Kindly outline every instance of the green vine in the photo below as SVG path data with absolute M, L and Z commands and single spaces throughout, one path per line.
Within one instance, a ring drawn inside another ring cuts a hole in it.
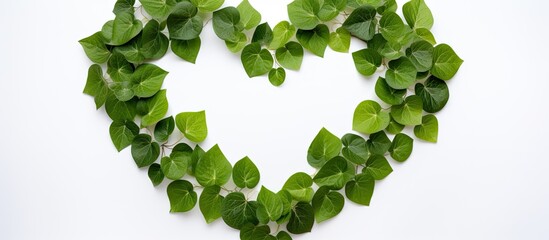
M 113 121 L 109 129 L 112 141 L 118 152 L 130 146 L 133 159 L 138 167 L 148 167 L 148 176 L 155 187 L 167 179 L 172 181 L 167 188 L 171 212 L 188 212 L 198 204 L 207 224 L 221 218 L 228 226 L 240 230 L 240 239 L 292 239 L 290 234 L 301 234 L 311 231 L 315 222 L 321 222 L 337 216 L 345 205 L 345 197 L 354 203 L 369 206 L 376 181 L 386 177 L 393 171 L 387 157 L 399 162 L 405 161 L 411 156 L 414 139 L 400 131 L 409 125 L 418 139 L 437 143 L 438 131 L 438 119 L 433 114 L 443 109 L 450 97 L 446 82 L 455 75 L 463 62 L 448 44 L 437 44 L 430 30 L 434 22 L 432 14 L 423 0 L 412 0 L 403 6 L 404 22 L 397 12 L 396 0 L 296 0 L 288 5 L 289 21 L 282 21 L 271 28 L 268 23 L 261 23 L 261 15 L 247 0 L 243 0 L 237 7 L 222 7 L 224 0 L 140 0 L 141 5 L 135 8 L 135 0 L 117 0 L 113 11 L 116 18 L 104 24 L 100 31 L 80 41 L 85 53 L 94 64 L 90 67 L 84 93 L 94 97 L 97 109 L 104 106 L 108 115 Z M 197 144 L 193 147 L 181 141 L 168 142 L 176 127 L 190 142 L 199 143 L 207 139 L 206 111 L 181 113 L 167 117 L 168 101 L 162 84 L 169 73 L 148 61 L 163 58 L 169 48 L 183 60 L 195 63 L 201 47 L 200 33 L 210 21 L 217 36 L 224 41 L 231 52 L 240 53 L 243 68 L 249 77 L 267 76 L 272 85 L 279 86 L 285 82 L 286 70 L 300 70 L 305 50 L 322 58 L 327 47 L 339 52 L 348 52 L 352 37 L 362 40 L 369 47 L 352 53 L 357 71 L 366 77 L 385 70 L 385 77 L 378 77 L 374 91 L 382 103 L 366 99 L 355 108 L 352 129 L 359 134 L 348 133 L 340 139 L 323 127 L 308 148 L 307 162 L 318 171 L 312 175 L 300 172 L 291 176 L 278 193 L 262 186 L 255 200 L 249 199 L 260 180 L 260 172 L 248 156 L 231 165 L 217 144 L 206 152 Z M 181 179 L 187 175 L 194 176 L 193 182 Z

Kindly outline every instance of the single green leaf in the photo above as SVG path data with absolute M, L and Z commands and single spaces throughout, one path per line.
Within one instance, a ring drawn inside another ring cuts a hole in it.
M 427 115 L 422 118 L 422 123 L 414 128 L 414 133 L 418 138 L 429 142 L 436 143 L 438 138 L 438 122 L 437 118 L 433 115 Z
M 128 42 L 140 33 L 143 27 L 142 21 L 135 19 L 134 14 L 124 12 L 117 15 L 113 23 L 112 32 L 112 38 L 109 45 L 117 46 L 122 45 Z
M 393 88 L 389 86 L 384 78 L 380 77 L 379 77 L 376 83 L 375 90 L 377 96 L 384 102 L 391 105 L 397 105 L 401 104 L 404 100 L 405 95 L 406 97 L 407 90 L 405 89 L 398 90 Z
M 105 63 L 108 59 L 111 53 L 107 48 L 105 42 L 106 41 L 103 36 L 101 32 L 98 32 L 90 36 L 79 41 L 89 59 L 96 63 Z
M 128 42 L 120 46 L 115 47 L 113 50 L 114 52 L 122 54 L 127 61 L 133 63 L 136 65 L 138 65 L 145 61 L 145 57 L 142 51 L 143 39 L 142 35 L 144 34 L 140 33 L 139 34 Z
M 248 157 L 244 157 L 244 158 L 235 163 L 232 174 L 233 181 L 237 187 L 243 188 L 247 188 L 251 189 L 255 187 L 259 183 L 260 177 L 260 172 L 256 166 Z
M 375 7 L 379 7 L 383 5 L 383 1 L 385 0 L 348 0 L 346 5 L 352 8 L 357 8 L 361 6 L 368 5 Z
M 147 110 L 146 114 L 142 116 L 141 121 L 141 126 L 145 127 L 150 126 L 154 124 L 163 119 L 167 112 L 168 108 L 168 102 L 166 96 L 166 90 L 160 90 L 152 97 L 145 100 L 145 105 Z
M 270 52 L 266 49 L 262 49 L 260 43 L 251 43 L 243 49 L 241 56 L 241 61 L 244 67 L 247 74 L 250 78 L 266 74 L 271 70 L 274 62 L 273 58 Z
M 376 101 L 367 100 L 360 103 L 355 110 L 353 118 L 353 130 L 361 133 L 368 134 L 378 132 L 384 129 L 388 126 L 390 119 L 389 115 L 386 111 L 382 111 L 381 106 Z
M 241 33 L 237 34 L 239 35 L 239 38 L 237 42 L 224 41 L 227 47 L 231 52 L 236 53 L 242 51 L 245 46 L 247 45 L 248 41 L 247 35 L 241 32 Z
M 251 201 L 247 201 L 243 193 L 239 192 L 233 192 L 228 194 L 222 202 L 221 210 L 221 214 L 222 218 L 227 225 L 231 227 L 236 229 L 240 229 L 247 224 L 257 225 L 258 221 L 256 215 L 256 211 L 258 206 L 257 202 Z
M 298 202 L 292 210 L 290 219 L 287 225 L 287 229 L 290 233 L 297 234 L 301 234 L 311 232 L 312 228 L 314 224 L 314 210 L 312 206 L 308 203 L 304 202 Z
M 273 29 L 273 38 L 270 44 L 269 45 L 269 49 L 277 49 L 282 47 L 293 37 L 297 30 L 296 30 L 295 26 L 291 25 L 288 21 L 280 21 Z
M 134 70 L 133 66 L 129 63 L 121 53 L 115 52 L 117 53 L 112 54 L 109 59 L 107 63 L 107 72 L 112 80 L 116 83 L 117 82 L 129 82 L 134 71 Z
M 323 127 L 316 136 L 310 145 L 308 149 L 307 159 L 309 164 L 313 167 L 318 168 L 322 167 L 327 161 L 339 155 L 342 145 L 341 140 L 336 136 Z
M 110 126 L 109 132 L 110 132 L 111 139 L 116 148 L 119 152 L 131 144 L 133 140 L 139 133 L 139 127 L 132 121 L 125 120 L 123 121 L 114 121 Z
M 196 6 L 200 11 L 205 12 L 212 12 L 216 10 L 222 6 L 224 2 L 224 0 L 190 0 L 192 4 Z
M 303 59 L 304 51 L 302 46 L 299 43 L 291 41 L 293 42 L 289 42 L 282 47 L 278 48 L 275 53 L 277 61 L 282 67 L 293 70 L 299 70 L 301 66 Z
M 206 120 L 206 116 L 205 111 L 201 111 L 197 112 L 186 112 L 180 113 L 176 115 L 175 120 L 177 128 L 181 131 L 186 138 L 193 142 L 201 142 L 205 140 L 207 136 L 208 132 Z
M 415 87 L 415 92 L 422 100 L 423 106 L 423 110 L 430 113 L 435 113 L 443 109 L 447 103 L 449 99 L 449 90 L 447 85 L 444 81 L 432 76 L 423 83 L 424 84 L 418 83 Z
M 287 190 L 283 189 L 277 193 L 277 196 L 281 199 L 283 207 L 282 216 L 277 221 L 278 224 L 280 224 L 283 222 L 278 222 L 282 219 L 289 220 L 289 216 L 285 217 L 285 215 L 290 215 L 291 210 L 292 206 L 293 197 L 292 196 Z
M 162 33 L 162 29 L 159 22 L 155 20 L 150 20 L 145 26 L 142 33 L 141 45 L 139 51 L 145 59 L 159 59 L 165 55 L 168 49 L 169 44 L 169 40 L 167 36 Z
M 243 27 L 240 22 L 240 14 L 238 10 L 234 7 L 228 7 L 215 11 L 213 14 L 212 20 L 214 31 L 220 39 L 233 42 L 237 42 L 239 39 L 239 34 Z
M 338 192 L 334 191 L 330 191 L 330 189 L 326 187 L 322 187 L 317 190 L 314 196 L 312 202 L 312 206 L 314 210 L 316 222 L 319 223 L 332 218 L 338 215 L 343 209 L 345 200 L 343 196 Z
M 270 83 L 274 86 L 279 86 L 283 84 L 285 80 L 286 76 L 286 72 L 285 72 L 284 68 L 278 67 L 280 68 L 272 68 L 268 75 Z
M 320 0 L 295 0 L 288 4 L 287 9 L 289 18 L 293 25 L 300 29 L 306 30 L 310 30 L 316 27 L 320 22 L 317 16 L 320 10 Z
M 168 72 L 162 69 L 155 65 L 151 64 L 143 64 L 138 67 L 132 75 L 131 80 L 133 83 L 133 90 L 136 96 L 142 98 L 146 98 L 154 96 L 161 88 L 165 78 L 167 76 Z
M 153 164 L 149 166 L 148 173 L 149 178 L 154 186 L 159 186 L 157 185 L 161 184 L 164 179 L 164 175 L 159 164 L 155 163 L 153 163 Z
M 310 202 L 313 196 L 314 192 L 312 188 L 313 181 L 311 177 L 307 174 L 302 172 L 298 172 L 291 176 L 285 183 L 282 189 L 286 190 L 291 194 L 292 198 L 297 201 Z
M 349 166 L 346 159 L 342 157 L 338 156 L 328 161 L 319 171 L 312 180 L 319 186 L 325 186 L 331 189 L 340 189 L 344 187 L 347 182 L 353 178 L 355 172 L 353 166 Z
M 168 197 L 170 202 L 170 212 L 186 212 L 191 210 L 196 205 L 197 199 L 197 194 L 194 190 L 193 185 L 189 182 L 185 180 L 176 180 L 169 184 L 167 188 Z
M 169 16 L 167 20 L 167 25 L 169 33 L 171 39 L 185 40 L 189 40 L 194 39 L 198 37 L 202 31 L 203 25 L 202 18 L 197 15 L 198 9 L 194 5 L 187 1 L 183 1 L 177 5 Z
M 183 177 L 187 171 L 188 164 L 191 158 L 192 150 L 190 152 L 172 151 L 171 155 L 161 158 L 161 167 L 163 172 L 168 179 L 177 180 Z
M 137 102 L 133 99 L 128 101 L 123 102 L 118 100 L 112 93 L 107 97 L 105 105 L 105 109 L 110 118 L 114 121 L 125 121 L 123 120 L 133 121 L 136 115 L 136 106 Z
M 400 105 L 396 105 L 391 107 L 391 115 L 395 121 L 403 125 L 413 126 L 422 124 L 422 116 L 423 106 L 421 98 L 412 94 L 411 96 L 407 97 L 404 102 Z
M 402 162 L 407 160 L 411 154 L 413 149 L 413 139 L 407 135 L 402 133 L 399 133 L 394 137 L 393 142 L 389 151 L 392 158 L 397 161 Z
M 352 53 L 353 60 L 356 68 L 359 73 L 365 76 L 370 76 L 374 74 L 379 66 L 381 66 L 382 58 L 375 50 L 367 48 L 368 49 L 363 49 Z
M 252 39 L 252 43 L 258 42 L 259 43 L 264 46 L 267 46 L 272 42 L 273 38 L 273 32 L 271 28 L 267 22 L 266 22 L 257 26 L 254 32 Z
M 406 57 L 401 57 L 401 58 L 389 62 L 389 68 L 386 73 L 386 81 L 389 86 L 395 89 L 405 89 L 412 85 L 416 81 L 417 72 L 416 68 L 412 62 Z
M 382 15 L 386 12 L 396 12 L 398 6 L 395 0 L 384 0 L 382 5 L 377 8 L 377 12 Z
M 330 33 L 329 44 L 330 48 L 335 51 L 338 52 L 346 53 L 349 51 L 350 45 L 351 35 L 345 28 L 341 27 L 334 32 Z
M 268 225 L 256 226 L 252 224 L 245 224 L 247 225 L 243 226 L 240 232 L 240 239 L 243 240 L 277 240 L 277 238 L 271 235 L 270 234 L 271 231 Z
M 394 120 L 392 116 L 391 119 L 388 126 L 387 125 L 386 131 L 392 134 L 397 134 L 401 132 L 404 128 L 406 126 L 402 125 Z
M 139 168 L 151 165 L 153 163 L 157 160 L 160 154 L 160 147 L 157 142 L 153 142 L 151 136 L 144 134 L 140 134 L 135 137 L 131 145 L 131 150 L 132 156 L 135 162 Z
M 357 8 L 349 15 L 345 21 L 342 26 L 350 32 L 354 36 L 365 41 L 371 40 L 373 38 L 376 31 L 377 20 L 376 19 L 376 12 L 375 8 L 370 5 L 365 5 Z
M 166 142 L 169 138 L 169 136 L 173 133 L 175 126 L 175 122 L 172 116 L 170 116 L 160 121 L 155 125 L 154 134 L 156 141 L 161 142 Z
M 203 156 L 205 153 L 205 151 L 198 145 L 196 145 L 196 146 L 192 153 L 190 163 L 189 161 L 188 168 L 188 174 L 193 175 L 194 177 L 195 173 L 196 165 Z
M 331 20 L 338 16 L 340 12 L 344 10 L 346 6 L 346 0 L 324 0 L 321 5 L 320 9 L 317 14 L 318 17 L 320 21 L 326 22 Z
M 83 93 L 93 96 L 96 104 L 96 108 L 100 108 L 105 102 L 109 91 L 109 89 L 103 76 L 103 72 L 101 66 L 95 64 L 89 67 L 86 84 Z
M 454 77 L 457 72 L 464 61 L 459 57 L 449 45 L 444 44 L 440 44 L 435 47 L 433 54 L 433 67 L 431 70 L 432 74 L 440 79 L 444 80 L 448 80 Z
M 431 29 L 434 23 L 434 19 L 430 10 L 423 0 L 412 0 L 403 5 L 403 13 L 406 20 L 409 25 L 413 28 L 420 28 Z
M 369 206 L 373 193 L 375 185 L 375 181 L 373 177 L 368 173 L 363 173 L 355 176 L 355 180 L 348 182 L 345 188 L 345 192 L 348 199 L 358 204 Z
M 203 215 L 205 220 L 208 224 L 216 220 L 221 217 L 222 204 L 224 197 L 220 195 L 221 188 L 218 186 L 211 186 L 204 188 L 200 196 L 199 201 L 199 206 L 200 210 Z
M 296 36 L 297 40 L 300 42 L 303 47 L 319 57 L 323 57 L 326 48 L 327 48 L 330 36 L 329 30 L 327 26 L 323 24 L 320 24 L 313 28 L 314 29 L 308 30 L 298 29 Z
M 161 20 L 166 19 L 171 12 L 174 6 L 176 5 L 177 1 L 175 0 L 140 0 L 141 3 L 146 12 L 153 17 Z
M 198 162 L 196 166 L 195 173 L 197 181 L 204 187 L 216 185 L 218 186 L 222 186 L 227 183 L 231 176 L 232 168 L 230 163 L 221 151 L 218 145 L 216 145 L 206 152 Z
M 423 28 L 417 28 L 416 27 L 415 32 L 419 38 L 424 40 L 434 45 L 437 43 L 434 36 L 433 35 L 430 31 L 430 30 Z
M 360 136 L 353 134 L 349 134 L 344 135 L 342 139 L 343 146 L 342 151 L 342 155 L 348 160 L 356 164 L 364 164 L 367 160 L 369 158 L 370 154 L 366 144 L 366 140 Z
M 382 17 L 379 23 L 380 25 L 380 32 L 385 39 L 390 42 L 399 42 L 403 41 L 405 37 L 411 30 L 402 20 L 399 15 L 393 12 L 386 12 Z
M 113 13 L 116 15 L 121 13 L 126 12 L 133 14 L 134 12 L 134 10 L 135 0 L 117 0 L 113 9 Z
M 112 39 L 113 34 L 113 30 L 114 20 L 109 20 L 111 21 L 108 21 L 102 26 L 101 33 L 104 39 L 104 41 L 106 44 L 110 44 Z
M 424 72 L 428 71 L 432 68 L 433 60 L 433 54 L 434 48 L 431 43 L 421 40 L 416 42 L 415 42 L 406 50 L 406 54 L 409 59 L 415 66 L 418 72 Z
M 261 19 L 261 14 L 254 8 L 253 7 L 248 0 L 243 0 L 237 7 L 238 12 L 239 10 L 240 16 L 240 20 L 243 25 L 245 29 L 249 30 L 255 27 L 260 23 Z
M 387 136 L 384 131 L 379 131 L 381 132 L 374 133 L 370 135 L 368 140 L 367 140 L 366 144 L 371 155 L 375 154 L 382 155 L 383 155 L 388 151 L 391 145 L 391 141 L 390 140 Z
M 373 155 L 367 160 L 366 165 L 363 169 L 363 173 L 369 173 L 375 180 L 379 180 L 383 179 L 389 175 L 393 170 L 386 158 L 382 155 Z
M 284 231 L 280 231 L 277 235 L 278 236 L 276 236 L 278 240 L 292 240 L 292 238 L 288 233 Z
M 278 195 L 263 186 L 262 187 L 258 195 L 257 200 L 260 205 L 260 209 L 262 205 L 266 211 L 268 217 L 271 221 L 275 221 L 280 218 L 284 210 L 282 200 Z
M 201 40 L 198 36 L 197 38 L 189 40 L 179 40 L 175 39 L 171 41 L 171 48 L 174 53 L 181 58 L 186 61 L 193 63 L 195 63 L 201 46 Z

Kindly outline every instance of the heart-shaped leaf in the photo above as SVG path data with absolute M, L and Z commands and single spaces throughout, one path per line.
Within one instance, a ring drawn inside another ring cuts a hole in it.
M 366 134 L 374 133 L 380 131 L 384 129 L 388 126 L 390 120 L 389 113 L 382 110 L 380 105 L 376 102 L 371 100 L 367 100 L 360 103 L 355 110 L 353 118 L 353 130 Z
M 189 182 L 185 180 L 177 180 L 169 184 L 167 188 L 167 192 L 171 207 L 170 212 L 186 212 L 191 210 L 196 205 L 197 199 L 197 194 L 194 190 L 193 185 Z

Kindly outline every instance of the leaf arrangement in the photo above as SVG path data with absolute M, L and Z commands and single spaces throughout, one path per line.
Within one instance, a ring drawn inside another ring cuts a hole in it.
M 284 20 L 271 28 L 268 23 L 261 23 L 261 15 L 247 0 L 243 0 L 237 7 L 222 7 L 224 0 L 140 0 L 141 5 L 135 7 L 135 0 L 117 0 L 113 12 L 116 18 L 104 24 L 100 31 L 80 41 L 85 53 L 94 64 L 90 67 L 84 93 L 94 97 L 97 109 L 103 106 L 111 119 L 110 134 L 114 146 L 120 151 L 130 146 L 133 159 L 139 168 L 148 167 L 148 175 L 153 185 L 157 186 L 166 179 L 172 182 L 166 187 L 171 212 L 187 212 L 198 205 L 207 223 L 222 219 L 228 226 L 240 230 L 240 238 L 244 240 L 269 239 L 292 239 L 291 234 L 309 233 L 315 224 L 333 218 L 341 212 L 347 199 L 355 203 L 369 206 L 376 181 L 384 179 L 393 171 L 387 157 L 399 162 L 405 161 L 411 156 L 414 139 L 401 131 L 407 126 L 412 127 L 416 138 L 430 142 L 438 142 L 438 121 L 434 114 L 444 108 L 449 98 L 449 91 L 446 82 L 454 76 L 463 62 L 449 45 L 437 44 L 430 30 L 434 22 L 431 12 L 423 0 L 412 0 L 403 6 L 404 21 L 396 12 L 398 6 L 394 0 L 296 0 L 288 5 L 289 22 Z M 313 140 L 307 152 L 307 162 L 318 171 L 312 175 L 301 172 L 291 175 L 280 191 L 275 192 L 262 185 L 255 201 L 247 197 L 260 182 L 260 172 L 251 159 L 245 157 L 232 165 L 217 145 L 206 151 L 196 144 L 192 147 L 180 140 L 173 143 L 168 142 L 176 127 L 189 142 L 198 143 L 204 141 L 208 133 L 205 111 L 181 113 L 167 117 L 168 103 L 162 84 L 169 73 L 148 61 L 163 58 L 169 48 L 183 60 L 195 63 L 201 46 L 200 33 L 210 19 L 216 35 L 225 42 L 229 51 L 240 54 L 244 70 L 249 77 L 267 76 L 272 85 L 278 86 L 284 83 L 287 70 L 300 70 L 305 50 L 323 58 L 327 46 L 338 52 L 348 52 L 352 37 L 365 41 L 367 48 L 351 53 L 357 70 L 361 75 L 370 76 L 381 70 L 385 72 L 385 77 L 378 77 L 374 91 L 382 103 L 366 99 L 356 107 L 351 128 L 359 134 L 350 133 L 339 138 L 323 127 Z

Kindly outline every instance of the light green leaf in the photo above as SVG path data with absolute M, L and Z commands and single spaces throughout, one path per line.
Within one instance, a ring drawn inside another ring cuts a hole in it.
M 342 145 L 341 140 L 336 136 L 323 127 L 316 136 L 310 145 L 308 151 L 307 158 L 308 162 L 312 167 L 319 168 L 323 166 L 327 161 L 339 155 Z
M 220 195 L 221 188 L 218 186 L 211 186 L 205 188 L 202 192 L 199 199 L 199 206 L 200 210 L 203 215 L 205 220 L 208 224 L 216 220 L 221 217 L 222 204 L 224 197 Z
M 139 133 L 139 127 L 132 121 L 125 120 L 123 121 L 114 121 L 110 126 L 109 130 L 111 139 L 116 148 L 119 152 L 131 144 L 133 140 Z
M 302 172 L 298 172 L 291 176 L 285 183 L 282 189 L 287 190 L 296 201 L 310 202 L 313 196 L 314 192 L 312 188 L 313 181 L 311 177 L 307 174 Z
M 243 27 L 240 21 L 240 13 L 236 8 L 232 7 L 228 7 L 215 11 L 213 14 L 212 20 L 214 31 L 220 39 L 232 42 L 237 42 L 240 38 L 239 34 Z
M 407 135 L 402 133 L 399 133 L 394 137 L 393 142 L 389 151 L 392 158 L 397 161 L 402 162 L 407 160 L 411 154 L 413 149 L 413 139 Z
M 112 34 L 112 38 L 109 45 L 117 46 L 122 45 L 128 42 L 140 33 L 143 27 L 142 21 L 135 19 L 134 14 L 126 13 L 128 12 L 124 12 L 117 15 L 113 23 Z
M 110 118 L 114 121 L 122 121 L 126 120 L 133 121 L 136 115 L 136 106 L 137 102 L 133 99 L 128 101 L 123 102 L 118 100 L 112 93 L 107 97 L 105 105 L 105 109 Z
M 165 71 L 157 66 L 152 64 L 143 64 L 138 67 L 132 75 L 130 80 L 134 83 L 133 90 L 135 95 L 141 98 L 146 98 L 154 96 L 161 88 L 164 80 L 168 73 L 169 72 Z
M 160 154 L 160 147 L 157 142 L 153 142 L 151 136 L 145 134 L 141 134 L 136 136 L 133 141 L 131 145 L 131 150 L 132 156 L 135 162 L 139 168 L 151 165 L 153 163 L 157 160 Z
M 104 41 L 106 44 L 110 44 L 113 34 L 113 30 L 114 20 L 111 20 L 107 22 L 102 26 L 101 33 L 104 39 Z
M 174 10 L 169 16 L 167 20 L 167 25 L 169 33 L 171 39 L 185 40 L 189 40 L 194 39 L 198 37 L 202 31 L 203 25 L 202 18 L 197 15 L 198 9 L 193 5 L 189 2 L 184 1 L 175 6 Z
M 288 21 L 280 21 L 273 29 L 273 39 L 269 45 L 269 49 L 277 49 L 284 46 L 293 37 L 297 30 L 296 30 L 295 26 L 291 25 Z
M 134 10 L 135 0 L 117 0 L 114 7 L 113 12 L 116 15 L 123 12 L 127 12 L 133 14 L 134 12 Z
M 386 81 L 389 86 L 395 89 L 405 89 L 412 85 L 416 81 L 417 72 L 416 68 L 412 62 L 406 57 L 401 57 L 401 58 L 389 62 L 389 68 L 386 73 Z
M 351 35 L 345 28 L 341 27 L 335 30 L 337 31 L 335 32 L 330 33 L 329 45 L 331 49 L 337 52 L 347 53 L 349 51 L 350 45 Z
M 320 22 L 317 16 L 320 10 L 320 0 L 294 0 L 294 1 L 287 5 L 288 14 L 289 18 L 293 25 L 294 25 L 299 29 L 310 30 L 316 27 Z
M 237 187 L 243 188 L 247 188 L 251 189 L 255 187 L 259 183 L 260 177 L 260 172 L 256 166 L 248 157 L 244 157 L 244 158 L 235 163 L 232 174 L 233 181 Z
M 384 102 L 391 105 L 398 105 L 402 103 L 407 92 L 406 89 L 404 89 L 398 90 L 390 87 L 387 83 L 385 79 L 381 77 L 379 77 L 376 84 L 375 89 L 376 95 Z
M 374 133 L 382 130 L 386 128 L 389 123 L 390 119 L 389 115 L 386 111 L 382 111 L 381 106 L 376 101 L 367 100 L 360 103 L 355 110 L 353 118 L 353 130 L 361 133 L 368 134 Z
M 431 113 L 435 113 L 443 109 L 447 103 L 449 99 L 449 90 L 447 85 L 444 81 L 432 76 L 423 83 L 424 84 L 418 83 L 415 87 L 415 91 L 416 95 L 422 99 L 423 105 L 423 109 L 427 112 Z
M 175 39 L 171 41 L 171 48 L 174 53 L 181 58 L 186 61 L 193 63 L 195 63 L 201 46 L 201 40 L 198 36 L 197 38 L 189 40 L 179 40 Z
M 400 105 L 396 105 L 391 107 L 391 115 L 395 121 L 403 125 L 413 126 L 422 124 L 422 113 L 423 109 L 422 105 L 422 101 L 420 97 L 413 95 L 406 98 L 404 102 Z
M 241 60 L 247 74 L 250 78 L 266 74 L 271 70 L 274 62 L 273 58 L 270 52 L 266 49 L 262 49 L 260 43 L 251 43 L 243 49 L 241 56 Z
M 163 119 L 167 112 L 168 108 L 168 102 L 166 96 L 166 90 L 160 90 L 152 97 L 145 100 L 145 105 L 147 110 L 146 114 L 142 116 L 141 121 L 141 126 L 145 127 L 150 126 L 154 124 Z
M 371 155 L 375 154 L 382 155 L 383 155 L 388 151 L 391 145 L 391 141 L 390 140 L 387 136 L 384 131 L 381 131 L 370 135 L 368 140 L 367 140 L 366 144 Z
M 172 151 L 171 155 L 161 158 L 161 167 L 163 172 L 168 179 L 177 180 L 183 177 L 187 171 L 188 164 L 191 158 L 192 150 L 190 152 L 176 151 Z
M 247 224 L 258 225 L 258 220 L 256 216 L 256 211 L 258 206 L 257 202 L 251 201 L 247 201 L 243 193 L 239 192 L 233 192 L 228 194 L 225 198 L 222 203 L 221 212 L 222 218 L 227 225 L 231 227 L 236 229 L 240 229 Z
M 105 63 L 108 59 L 111 53 L 107 48 L 105 44 L 105 40 L 101 32 L 98 32 L 90 36 L 79 41 L 89 59 L 96 63 Z
M 266 22 L 257 26 L 254 32 L 252 39 L 252 43 L 258 42 L 259 43 L 264 46 L 267 46 L 272 42 L 273 38 L 273 32 L 271 28 L 267 22 Z
M 329 30 L 327 26 L 323 24 L 319 24 L 314 28 L 310 30 L 306 30 L 298 29 L 297 34 L 296 32 L 296 37 L 299 42 L 303 47 L 319 57 L 323 57 L 326 48 L 327 48 L 330 36 Z
M 413 28 L 420 28 L 431 29 L 434 23 L 434 19 L 430 10 L 423 0 L 412 0 L 403 5 L 403 13 L 406 20 L 409 25 Z
M 393 170 L 386 158 L 382 155 L 372 155 L 368 160 L 365 167 L 363 169 L 363 173 L 369 173 L 375 180 L 379 180 L 383 179 L 389 175 Z
M 345 192 L 348 199 L 358 204 L 369 206 L 373 193 L 375 185 L 375 181 L 373 177 L 368 173 L 363 173 L 355 176 L 355 180 L 348 182 L 345 188 Z
M 354 63 L 357 70 L 361 74 L 366 76 L 370 76 L 374 74 L 377 70 L 377 69 L 381 64 L 382 58 L 375 50 L 367 48 L 368 49 L 363 49 L 352 53 Z
M 346 6 L 346 0 L 324 0 L 317 15 L 320 21 L 326 22 L 331 20 L 338 16 L 340 12 L 344 10 Z
M 311 231 L 314 224 L 314 210 L 312 206 L 308 203 L 304 202 L 298 202 L 292 210 L 290 219 L 287 225 L 287 229 L 290 233 L 297 234 L 301 234 L 306 233 Z
M 415 32 L 419 38 L 424 40 L 432 44 L 433 45 L 437 44 L 436 43 L 435 37 L 433 35 L 428 29 L 422 28 L 418 28 L 414 30 L 416 31 Z
M 262 187 L 258 195 L 257 200 L 260 205 L 260 209 L 262 205 L 266 211 L 266 213 L 268 217 L 271 221 L 275 221 L 280 218 L 284 210 L 282 201 L 278 195 L 263 186 Z
M 348 0 L 347 3 L 348 6 L 352 8 L 357 8 L 361 6 L 368 5 L 375 7 L 379 7 L 382 6 L 384 0 Z
M 167 188 L 167 192 L 170 203 L 171 209 L 170 207 L 170 212 L 186 212 L 191 210 L 196 205 L 197 199 L 197 194 L 194 190 L 193 185 L 189 182 L 185 180 L 176 180 L 169 184 Z
M 386 129 L 386 131 L 392 134 L 397 134 L 401 132 L 404 128 L 405 126 L 397 122 L 391 117 L 391 120 L 389 124 Z
M 342 151 L 342 155 L 348 160 L 356 164 L 363 164 L 366 162 L 370 155 L 369 151 L 367 147 L 366 142 L 363 137 L 353 134 L 346 134 L 342 139 L 343 147 Z
M 372 39 L 375 33 L 377 21 L 375 17 L 377 13 L 375 9 L 370 5 L 365 5 L 357 8 L 353 11 L 345 21 L 342 26 L 350 32 L 354 36 L 365 41 Z
M 409 59 L 415 66 L 418 72 L 424 72 L 428 71 L 432 68 L 433 60 L 433 53 L 434 49 L 431 43 L 422 40 L 413 43 L 406 51 L 406 54 Z
M 176 4 L 176 0 L 139 0 L 141 3 L 146 12 L 153 17 L 161 20 L 166 19 Z
M 249 30 L 255 27 L 260 23 L 261 19 L 261 14 L 254 8 L 253 7 L 248 0 L 243 0 L 237 7 L 238 10 L 240 14 L 240 20 L 242 24 L 243 24 L 245 29 Z
M 355 172 L 353 166 L 349 166 L 346 159 L 342 157 L 338 156 L 328 161 L 319 171 L 312 180 L 319 186 L 325 186 L 331 189 L 340 189 L 344 187 L 347 182 L 353 178 Z
M 243 33 L 239 33 L 239 40 L 236 42 L 225 41 L 225 43 L 227 47 L 231 52 L 236 53 L 242 50 L 247 44 L 248 40 L 247 35 Z
M 314 210 L 316 222 L 319 223 L 332 218 L 336 216 L 340 213 L 344 206 L 345 198 L 338 192 L 334 191 L 330 191 L 330 189 L 326 187 L 322 187 L 317 190 L 314 196 L 312 202 L 312 206 Z
M 278 48 L 275 53 L 276 58 L 278 63 L 285 68 L 293 70 L 299 70 L 301 66 L 303 59 L 304 52 L 301 44 L 291 41 L 293 42 L 288 42 L 285 46 Z
M 192 4 L 196 6 L 200 11 L 205 12 L 212 12 L 216 10 L 222 6 L 224 2 L 224 0 L 190 0 Z
M 450 80 L 456 74 L 463 62 L 463 61 L 454 51 L 451 47 L 445 44 L 440 44 L 435 47 L 433 54 L 433 67 L 431 70 L 432 74 L 440 79 L 445 80 Z
M 380 21 L 380 31 L 382 35 L 387 41 L 392 42 L 401 42 L 405 37 L 411 30 L 408 26 L 404 24 L 402 20 L 398 14 L 391 12 L 386 12 L 382 17 Z
M 268 75 L 270 83 L 274 86 L 279 86 L 283 84 L 285 80 L 286 74 L 284 68 L 272 68 Z
M 157 142 L 166 142 L 171 134 L 173 133 L 175 126 L 175 122 L 172 116 L 170 116 L 160 121 L 155 125 L 154 132 L 154 136 Z
M 201 142 L 205 140 L 207 136 L 208 132 L 205 111 L 200 111 L 198 112 L 185 112 L 177 114 L 175 120 L 177 128 L 181 131 L 186 138 L 193 142 Z
M 429 142 L 436 143 L 438 138 L 438 122 L 437 118 L 433 115 L 427 115 L 422 118 L 422 123 L 414 128 L 414 133 L 418 138 Z
M 203 186 L 206 187 L 215 185 L 222 186 L 227 183 L 231 176 L 232 168 L 230 163 L 221 151 L 218 145 L 216 145 L 206 152 L 198 162 L 196 166 L 195 173 L 197 181 Z
M 149 166 L 148 173 L 149 178 L 154 186 L 159 186 L 157 185 L 161 184 L 164 179 L 164 175 L 159 164 L 155 163 Z

